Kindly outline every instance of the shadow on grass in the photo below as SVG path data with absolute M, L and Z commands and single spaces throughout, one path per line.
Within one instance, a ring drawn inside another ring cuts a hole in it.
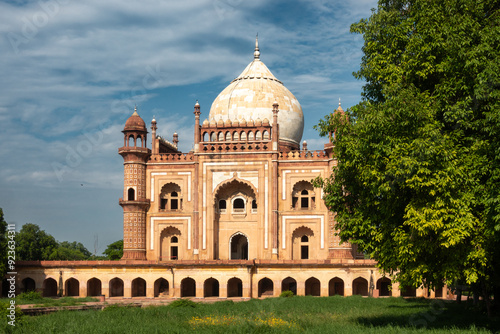
M 352 319 L 357 323 L 367 327 L 376 327 L 397 326 L 405 328 L 447 329 L 455 328 L 460 329 L 483 329 L 494 332 L 500 332 L 500 317 L 488 318 L 486 314 L 478 309 L 465 304 L 457 304 L 452 301 L 446 301 L 438 299 L 430 300 L 419 298 L 405 299 L 405 305 L 388 305 L 387 308 L 398 309 L 398 315 L 386 315 L 362 316 Z

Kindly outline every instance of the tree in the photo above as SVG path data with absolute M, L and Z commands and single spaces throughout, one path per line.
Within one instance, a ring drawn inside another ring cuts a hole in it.
M 91 253 L 80 243 L 75 241 L 71 243 L 67 241 L 65 241 L 58 244 L 58 247 L 53 250 L 49 257 L 49 260 L 87 260 L 91 257 Z
M 486 298 L 500 286 L 500 136 L 500 6 L 498 1 L 449 0 L 437 1 L 411 0 L 380 0 L 371 17 L 352 25 L 350 31 L 364 36 L 363 57 L 359 71 L 353 75 L 367 81 L 363 89 L 363 100 L 344 114 L 340 112 L 327 116 L 317 127 L 322 135 L 333 133 L 334 151 L 338 163 L 329 179 L 316 179 L 316 185 L 324 188 L 325 202 L 335 214 L 341 240 L 354 242 L 377 261 L 381 269 L 392 274 L 402 285 L 438 287 L 445 283 L 465 282 L 480 289 Z
M 120 240 L 108 245 L 106 249 L 103 253 L 104 254 L 111 260 L 119 260 L 122 258 L 123 254 L 123 240 Z
M 0 249 L 2 250 L 0 253 L 0 277 L 4 277 L 7 271 L 7 252 L 8 248 L 7 247 L 8 245 L 7 240 L 8 242 L 7 233 L 7 224 L 4 219 L 3 211 L 0 207 Z
M 42 230 L 41 230 L 39 226 L 35 224 L 28 223 L 23 225 L 16 237 L 16 255 L 19 260 L 49 260 L 50 256 L 58 246 L 58 245 L 54 237 Z

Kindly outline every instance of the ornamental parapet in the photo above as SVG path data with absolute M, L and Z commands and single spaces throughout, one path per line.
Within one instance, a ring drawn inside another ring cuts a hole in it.
M 194 157 L 193 153 L 189 152 L 191 153 L 165 153 L 153 155 L 151 155 L 148 161 L 149 162 L 174 162 L 189 161 L 193 161 Z
M 321 160 L 328 159 L 328 155 L 326 151 L 322 150 L 314 151 L 305 151 L 301 150 L 301 151 L 280 152 L 279 159 L 282 160 Z

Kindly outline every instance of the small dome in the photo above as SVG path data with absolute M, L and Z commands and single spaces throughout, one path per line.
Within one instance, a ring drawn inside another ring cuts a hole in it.
M 269 122 L 268 118 L 264 118 L 263 122 L 262 120 L 262 125 L 267 126 L 269 126 L 270 122 Z
M 262 126 L 262 122 L 260 118 L 257 118 L 256 122 L 255 120 L 255 126 Z
M 208 119 L 206 119 L 204 120 L 202 125 L 205 127 L 206 127 L 210 124 L 209 123 Z
M 146 125 L 143 119 L 138 115 L 137 110 L 138 109 L 135 109 L 133 114 L 129 117 L 125 124 L 124 131 L 147 131 L 146 129 Z
M 221 117 L 217 122 L 217 127 L 222 127 L 224 126 L 224 122 Z
M 238 127 L 240 124 L 241 123 L 237 120 L 233 120 L 232 125 L 234 127 Z
M 224 123 L 225 126 L 227 127 L 231 127 L 232 123 L 230 119 L 227 119 Z
M 239 121 L 241 127 L 243 127 L 247 126 L 247 123 L 245 119 L 244 118 Z
M 248 126 L 253 127 L 254 126 L 254 122 L 251 118 L 247 123 Z
M 216 127 L 216 123 L 214 119 L 211 119 L 210 122 L 210 127 Z

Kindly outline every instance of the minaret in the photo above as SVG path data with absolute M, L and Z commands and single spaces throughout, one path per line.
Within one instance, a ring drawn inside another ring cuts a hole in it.
M 146 199 L 146 164 L 151 152 L 146 146 L 147 135 L 147 131 L 145 123 L 137 113 L 137 107 L 126 122 L 123 132 L 124 134 L 124 146 L 120 148 L 118 152 L 124 158 L 124 192 L 123 197 L 119 202 L 123 209 L 124 215 L 124 250 L 122 259 L 146 260 L 146 214 L 150 204 L 149 199 Z

